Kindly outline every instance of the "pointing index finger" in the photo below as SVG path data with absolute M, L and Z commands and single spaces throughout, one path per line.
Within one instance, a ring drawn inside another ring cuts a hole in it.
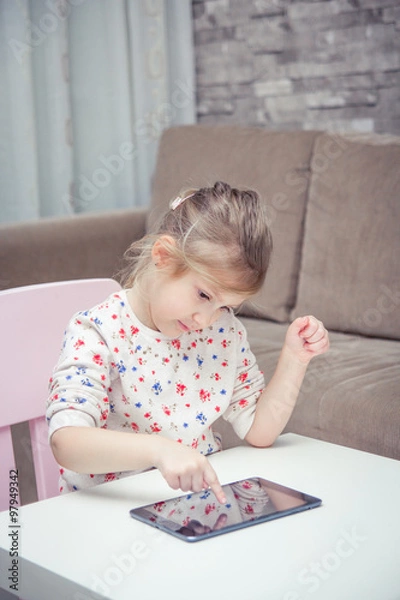
M 206 485 L 210 487 L 220 504 L 225 504 L 227 500 L 224 492 L 215 472 L 212 469 L 209 476 L 205 480 Z

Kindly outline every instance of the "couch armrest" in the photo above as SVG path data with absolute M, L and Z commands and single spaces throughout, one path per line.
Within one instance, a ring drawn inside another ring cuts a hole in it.
M 38 221 L 0 226 L 0 289 L 46 282 L 97 277 L 115 277 L 120 269 L 124 252 L 131 243 L 145 234 L 146 228 L 147 208 L 132 209 L 95 214 L 78 215 L 56 218 L 42 219 Z

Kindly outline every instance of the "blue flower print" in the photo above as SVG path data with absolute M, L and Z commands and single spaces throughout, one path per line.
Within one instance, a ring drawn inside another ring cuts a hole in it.
M 81 380 L 81 384 L 88 387 L 94 387 L 94 384 L 90 382 L 88 378 Z
M 77 375 L 82 375 L 86 374 L 86 367 L 82 366 L 78 366 L 80 367 L 77 367 L 76 372 Z
M 135 406 L 136 408 L 140 408 L 142 407 L 142 403 L 140 401 L 136 403 L 135 402 Z
M 120 373 L 124 373 L 126 370 L 126 368 L 122 360 L 120 360 L 117 364 L 116 362 L 116 366 L 119 372 Z
M 211 492 L 207 489 L 208 490 L 204 490 L 204 492 L 200 495 L 200 499 L 204 500 L 208 498 L 209 497 Z
M 96 325 L 100 325 L 100 326 L 102 325 L 102 321 L 97 317 L 96 316 L 93 320 L 93 321 Z
M 197 414 L 196 419 L 197 420 L 203 425 L 207 422 L 207 418 L 204 414 L 204 413 L 201 412 Z
M 204 359 L 199 355 L 197 355 L 196 360 L 199 368 L 201 368 L 204 361 Z
M 185 422 L 184 421 L 183 426 L 184 428 L 188 428 L 189 426 L 189 424 Z
M 160 382 L 156 382 L 152 387 L 153 390 L 156 395 L 160 395 L 161 392 L 162 394 L 162 388 Z
M 222 327 L 220 327 L 218 331 L 220 333 L 224 333 L 225 329 Z
M 77 403 L 82 404 L 88 401 L 87 400 L 86 398 L 78 397 L 75 400 Z

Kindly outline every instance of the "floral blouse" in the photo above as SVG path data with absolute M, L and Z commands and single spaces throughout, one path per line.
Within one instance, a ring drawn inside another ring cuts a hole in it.
M 244 438 L 252 424 L 257 400 L 264 386 L 264 378 L 249 347 L 243 325 L 230 311 L 223 312 L 218 321 L 206 329 L 183 333 L 179 338 L 171 339 L 145 326 L 137 319 L 130 306 L 125 291 L 120 291 L 92 309 L 78 313 L 72 318 L 65 333 L 62 351 L 51 380 L 46 414 L 50 437 L 57 429 L 67 426 L 99 427 L 114 430 L 161 435 L 197 449 L 205 455 L 221 449 L 220 437 L 213 432 L 212 425 L 221 414 L 231 424 L 239 437 Z M 69 491 L 92 485 L 133 473 L 78 474 L 61 468 L 60 491 Z

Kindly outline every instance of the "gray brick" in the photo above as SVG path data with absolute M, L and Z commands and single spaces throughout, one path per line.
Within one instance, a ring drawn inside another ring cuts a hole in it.
M 194 0 L 193 5 L 197 85 L 198 117 L 200 122 L 241 123 L 267 127 L 271 129 L 320 129 L 368 131 L 399 133 L 400 57 L 400 0 L 246 0 Z

